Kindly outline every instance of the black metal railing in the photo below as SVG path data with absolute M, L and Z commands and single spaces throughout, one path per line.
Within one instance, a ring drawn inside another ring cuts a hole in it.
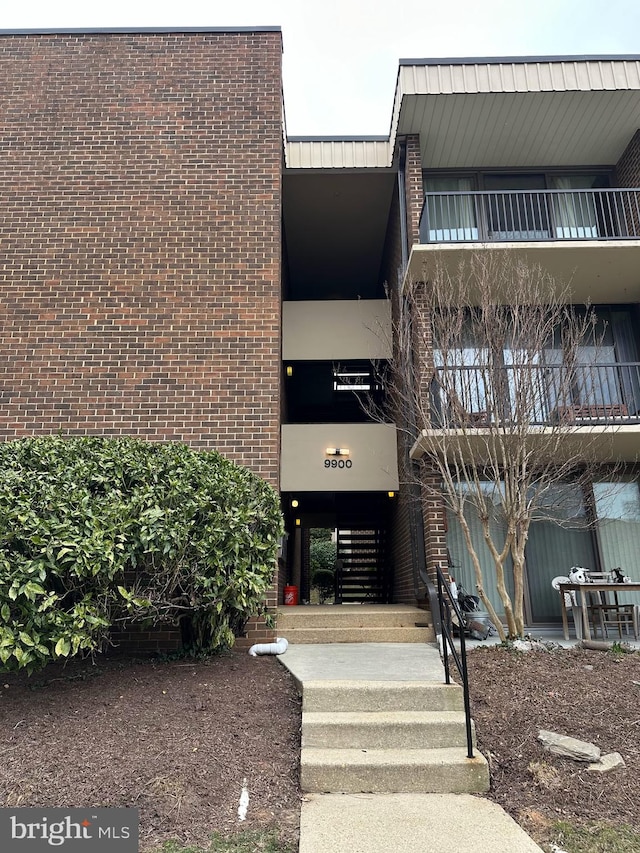
M 439 565 L 436 569 L 437 575 L 437 591 L 442 637 L 442 654 L 445 673 L 445 682 L 450 685 L 451 677 L 449 659 L 453 659 L 462 683 L 464 702 L 467 748 L 467 758 L 474 758 L 472 723 L 470 705 L 469 686 L 463 616 Z M 455 645 L 453 634 L 453 615 L 457 623 L 459 634 L 459 652 Z
M 527 241 L 639 239 L 640 235 L 640 189 L 606 189 L 560 190 L 479 191 L 426 193 L 420 223 L 420 243 Z
M 481 428 L 493 425 L 524 424 L 535 426 L 563 425 L 567 426 L 640 424 L 640 362 L 618 362 L 568 366 L 557 364 L 488 365 L 480 363 L 469 365 L 436 367 L 431 385 L 431 413 L 433 426 L 441 428 Z

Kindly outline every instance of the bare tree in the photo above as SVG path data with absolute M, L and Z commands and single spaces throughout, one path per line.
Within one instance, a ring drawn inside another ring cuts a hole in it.
M 561 482 L 570 482 L 578 488 L 590 482 L 610 452 L 611 418 L 624 413 L 619 394 L 620 378 L 603 357 L 596 315 L 588 305 L 572 306 L 570 289 L 508 252 L 474 252 L 452 272 L 441 260 L 430 267 L 422 282 L 410 282 L 396 300 L 394 330 L 396 352 L 393 375 L 388 385 L 395 411 L 409 412 L 415 441 L 412 456 L 422 459 L 422 470 L 437 475 L 423 478 L 423 487 L 432 490 L 434 480 L 446 506 L 459 523 L 474 570 L 477 591 L 503 639 L 524 635 L 524 551 L 532 521 L 556 516 L 552 509 Z M 506 634 L 487 593 L 483 568 L 467 517 L 470 511 L 478 515 L 508 627 Z M 513 571 L 513 596 L 509 593 L 505 569 L 510 560 Z M 497 516 L 503 521 L 500 526 L 491 523 Z

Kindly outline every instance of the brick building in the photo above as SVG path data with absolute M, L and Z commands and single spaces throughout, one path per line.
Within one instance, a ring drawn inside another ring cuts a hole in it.
M 629 467 L 617 501 L 607 501 L 597 482 L 586 502 L 594 522 L 587 530 L 536 528 L 527 549 L 527 622 L 540 625 L 560 619 L 549 581 L 577 561 L 606 569 L 632 561 L 640 531 L 640 497 L 634 469 L 640 431 L 640 344 L 637 331 L 640 296 L 640 59 L 633 57 L 422 60 L 401 61 L 388 138 L 287 138 L 283 123 L 280 31 L 276 27 L 140 31 L 5 32 L 0 35 L 1 245 L 1 439 L 45 433 L 129 435 L 214 449 L 251 468 L 281 490 L 288 533 L 285 559 L 269 601 L 274 606 L 286 581 L 298 587 L 302 600 L 310 599 L 309 529 L 323 526 L 338 531 L 339 599 L 413 603 L 424 596 L 423 572 L 454 557 L 465 585 L 474 586 L 459 531 L 434 491 L 420 493 L 405 472 L 424 453 L 418 425 L 402 410 L 386 420 L 372 417 L 366 400 L 384 401 L 384 366 L 403 356 L 393 335 L 392 306 L 409 278 L 421 277 L 438 252 L 456 264 L 466 253 L 512 251 L 575 283 L 576 301 L 595 303 L 609 334 L 606 362 L 595 366 L 603 377 L 589 399 L 572 401 L 576 412 L 590 412 L 589 428 L 615 434 L 616 457 Z M 254 624 L 249 638 L 270 636 Z

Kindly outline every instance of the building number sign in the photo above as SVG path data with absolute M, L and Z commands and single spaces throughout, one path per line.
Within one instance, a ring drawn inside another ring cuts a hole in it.
M 351 469 L 353 464 L 351 459 L 339 459 L 334 458 L 330 459 L 324 459 L 324 467 L 326 468 Z

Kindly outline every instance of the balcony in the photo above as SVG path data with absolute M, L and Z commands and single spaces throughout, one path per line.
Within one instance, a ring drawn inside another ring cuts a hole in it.
M 592 301 L 627 303 L 640 301 L 640 189 L 587 189 L 583 190 L 531 190 L 476 192 L 441 192 L 426 194 L 420 222 L 420 243 L 413 245 L 407 273 L 412 280 L 428 280 L 436 264 L 445 266 L 454 276 L 469 252 L 508 250 L 532 264 L 538 264 L 558 281 L 571 284 L 575 302 Z
M 482 242 L 520 242 L 566 240 L 603 240 L 640 239 L 640 189 L 586 189 L 582 190 L 534 190 L 475 192 L 447 192 L 426 194 L 420 222 L 420 243 Z
M 430 389 L 431 429 L 422 432 L 412 450 L 412 458 L 419 458 L 427 449 L 423 439 L 434 432 L 463 435 L 469 454 L 479 452 L 491 434 L 517 435 L 524 426 L 533 442 L 548 439 L 550 433 L 562 437 L 562 444 L 571 455 L 577 452 L 586 437 L 598 437 L 592 448 L 603 461 L 614 458 L 630 461 L 636 460 L 640 435 L 640 362 L 626 363 L 596 363 L 568 366 L 559 364 L 483 365 L 436 367 Z

